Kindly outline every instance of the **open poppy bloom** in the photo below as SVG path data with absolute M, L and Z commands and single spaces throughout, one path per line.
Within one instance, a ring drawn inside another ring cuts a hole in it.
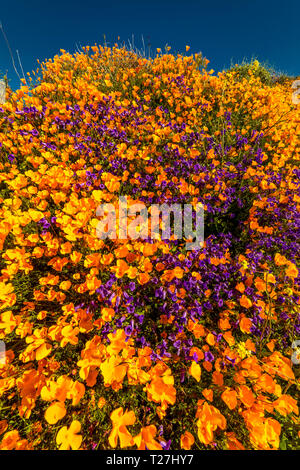
M 214 436 L 214 432 L 218 427 L 223 431 L 226 427 L 226 420 L 219 410 L 206 402 L 205 402 L 198 407 L 197 415 L 199 418 L 197 422 L 199 440 L 203 443 L 207 445 L 213 441 Z
M 79 450 L 82 440 L 82 436 L 78 434 L 81 429 L 81 423 L 75 419 L 71 424 L 69 428 L 65 426 L 60 429 L 57 434 L 56 439 L 57 444 L 61 447 L 58 448 L 61 450 L 67 450 L 71 449 L 74 450 Z
M 163 448 L 162 447 L 154 438 L 157 432 L 157 428 L 153 425 L 149 425 L 141 429 L 140 433 L 136 436 L 133 438 L 134 442 L 137 446 L 138 450 L 160 450 Z
M 45 413 L 45 417 L 46 421 L 50 424 L 56 424 L 56 422 L 63 418 L 66 414 L 66 409 L 63 402 L 53 402 L 47 409 Z
M 113 448 L 117 448 L 118 439 L 120 442 L 120 446 L 121 448 L 133 446 L 134 445 L 134 441 L 132 436 L 129 432 L 126 427 L 127 426 L 134 424 L 136 419 L 133 411 L 126 411 L 123 414 L 123 408 L 121 407 L 113 411 L 110 416 L 113 426 L 113 428 L 109 436 L 109 443 Z

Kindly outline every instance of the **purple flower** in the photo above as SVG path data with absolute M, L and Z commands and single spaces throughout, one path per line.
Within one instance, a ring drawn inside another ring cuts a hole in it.
M 160 441 L 160 443 L 163 448 L 163 450 L 169 450 L 171 445 L 171 440 L 170 440 L 166 442 L 164 441 Z
M 214 361 L 214 357 L 212 353 L 210 351 L 206 351 L 205 354 L 205 361 L 212 362 Z
M 225 356 L 228 361 L 233 365 L 235 364 L 235 359 L 233 359 L 226 355 L 227 356 Z

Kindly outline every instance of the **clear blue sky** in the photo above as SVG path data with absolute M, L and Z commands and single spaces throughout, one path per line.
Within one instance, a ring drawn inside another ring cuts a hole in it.
M 276 69 L 293 76 L 300 76 L 300 4 L 299 0 L 175 0 L 153 0 L 149 1 L 125 0 L 50 0 L 5 0 L 0 6 L 0 19 L 10 44 L 19 71 L 16 49 L 18 50 L 25 74 L 38 68 L 37 58 L 41 61 L 54 57 L 62 49 L 74 54 L 77 45 L 85 46 L 104 43 L 104 33 L 108 44 L 112 46 L 120 35 L 119 44 L 126 43 L 134 37 L 134 43 L 138 48 L 142 48 L 142 36 L 147 47 L 150 42 L 153 57 L 157 47 L 171 46 L 170 53 L 184 53 L 186 44 L 191 46 L 189 53 L 202 52 L 210 61 L 209 68 L 219 71 L 230 66 L 231 62 L 236 63 L 254 56 L 261 61 L 266 61 Z M 10 56 L 3 36 L 0 30 L 0 72 L 7 72 L 13 90 L 19 88 L 20 83 L 13 69 Z

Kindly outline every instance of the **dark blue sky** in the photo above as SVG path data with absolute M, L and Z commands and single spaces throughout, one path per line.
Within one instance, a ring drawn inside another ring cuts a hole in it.
M 81 46 L 99 44 L 103 45 L 105 33 L 108 45 L 113 45 L 120 35 L 119 44 L 131 42 L 133 35 L 135 47 L 142 48 L 142 36 L 147 47 L 150 42 L 153 57 L 157 47 L 163 48 L 167 43 L 171 48 L 170 53 L 184 53 L 186 44 L 191 46 L 189 53 L 201 52 L 210 60 L 209 69 L 213 68 L 216 72 L 230 66 L 231 62 L 236 63 L 254 56 L 261 61 L 266 61 L 276 69 L 294 76 L 300 75 L 300 0 L 197 0 L 153 0 L 149 1 L 125 0 L 50 0 L 15 0 L 1 2 L 0 19 L 14 55 L 16 64 L 21 75 L 16 53 L 18 49 L 25 74 L 38 68 L 37 58 L 41 61 L 54 57 L 62 48 L 73 54 L 76 50 L 76 44 Z M 2 33 L 0 30 L 0 70 L 3 74 L 7 71 L 13 91 L 20 87 L 20 82 L 12 66 L 11 59 Z

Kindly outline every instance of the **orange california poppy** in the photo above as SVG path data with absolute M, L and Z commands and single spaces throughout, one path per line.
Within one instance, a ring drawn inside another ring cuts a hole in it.
M 65 426 L 60 429 L 57 434 L 56 439 L 57 444 L 61 447 L 58 448 L 61 450 L 68 450 L 70 449 L 75 450 L 79 450 L 82 440 L 82 436 L 78 434 L 81 429 L 81 425 L 79 421 L 73 420 L 69 428 Z
M 109 436 L 109 443 L 112 448 L 117 448 L 118 438 L 120 441 L 120 447 L 122 448 L 132 446 L 134 445 L 134 441 L 132 436 L 127 429 L 127 426 L 135 424 L 136 419 L 135 415 L 133 411 L 125 411 L 123 414 L 123 408 L 119 407 L 112 412 L 110 416 L 112 423 L 113 427 L 111 432 Z
M 195 441 L 194 437 L 189 431 L 185 431 L 185 433 L 181 435 L 180 441 L 180 445 L 182 449 L 186 450 L 190 450 Z

